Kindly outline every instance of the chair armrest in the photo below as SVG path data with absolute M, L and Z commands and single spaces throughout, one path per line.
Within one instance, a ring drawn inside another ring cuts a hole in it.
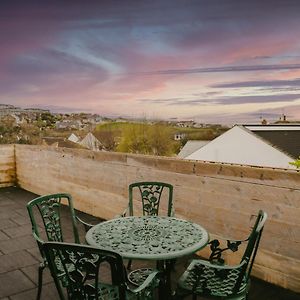
M 186 270 L 180 278 L 178 282 L 178 288 L 181 289 L 191 291 L 196 291 L 198 288 L 204 296 L 214 296 L 218 295 L 227 298 L 227 293 L 223 291 L 228 291 L 228 295 L 232 294 L 235 289 L 239 290 L 241 284 L 245 278 L 244 276 L 247 265 L 247 260 L 243 260 L 240 264 L 232 266 L 224 265 L 217 265 L 205 260 L 195 259 L 190 264 Z
M 236 265 L 224 265 L 214 264 L 209 261 L 204 260 L 200 259 L 194 259 L 190 264 L 187 270 L 189 271 L 193 269 L 196 265 L 199 266 L 203 266 L 214 269 L 219 270 L 233 270 L 239 268 L 240 268 L 246 264 L 248 263 L 246 262 L 248 261 L 244 260 L 240 263 Z
M 138 287 L 134 289 L 131 289 L 129 290 L 135 294 L 137 294 L 143 292 L 143 290 L 144 290 L 151 287 L 153 288 L 157 287 L 159 282 L 159 278 L 161 274 L 161 272 L 156 270 L 151 273 L 150 273 L 143 283 Z
M 77 216 L 76 215 L 76 219 L 84 226 L 86 232 L 91 228 L 95 225 L 93 225 L 84 221 Z
M 129 207 L 128 207 L 120 214 L 115 216 L 114 218 L 117 218 L 126 217 L 127 213 L 128 213 Z
M 215 239 L 209 242 L 211 253 L 209 259 L 209 261 L 214 261 L 220 264 L 224 264 L 225 262 L 223 258 L 222 257 L 222 253 L 225 251 L 230 250 L 233 252 L 239 251 L 238 250 L 240 245 L 244 242 L 248 241 L 249 238 L 248 238 L 244 240 L 233 240 L 225 239 L 227 242 L 227 247 L 225 248 L 221 248 L 220 245 L 220 241 L 217 239 Z

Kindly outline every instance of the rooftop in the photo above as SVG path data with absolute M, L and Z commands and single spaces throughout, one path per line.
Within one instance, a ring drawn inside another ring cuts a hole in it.
M 179 158 L 184 158 L 188 156 L 197 150 L 204 146 L 210 142 L 209 140 L 188 140 L 184 146 L 180 151 L 177 156 Z
M 276 147 L 292 157 L 297 158 L 300 154 L 300 138 L 299 140 L 300 132 L 300 125 L 245 125 L 244 127 L 259 136 L 272 145 Z
M 0 145 L 0 187 L 5 188 L 0 191 L 0 292 L 0 299 L 10 295 L 11 299 L 18 294 L 35 289 L 36 267 L 40 256 L 31 235 L 29 220 L 24 205 L 37 195 L 65 192 L 72 194 L 75 209 L 103 219 L 111 219 L 124 210 L 128 203 L 128 185 L 133 182 L 142 181 L 166 181 L 174 186 L 173 200 L 176 216 L 201 225 L 209 232 L 212 239 L 219 238 L 244 239 L 250 232 L 252 216 L 262 209 L 268 214 L 268 218 L 252 272 L 253 276 L 264 281 L 254 280 L 258 295 L 267 293 L 268 282 L 287 290 L 281 290 L 271 286 L 276 292 L 272 294 L 272 299 L 287 299 L 290 290 L 300 294 L 300 208 L 299 204 L 300 194 L 300 170 L 287 170 L 283 169 L 187 160 L 171 158 L 108 152 L 26 145 Z M 185 261 L 178 260 L 174 281 L 182 271 Z M 224 258 L 230 263 L 235 263 L 241 259 L 238 251 L 234 257 L 231 255 Z M 163 215 L 167 212 L 166 202 L 162 201 L 160 211 Z M 207 246 L 199 255 L 207 258 L 210 252 Z M 32 297 L 25 294 L 22 300 Z M 269 299 L 258 297 L 252 299 Z M 12 188 L 17 185 L 20 189 Z
M 37 290 L 37 275 L 38 265 L 41 257 L 35 241 L 31 234 L 31 227 L 29 218 L 25 207 L 26 203 L 37 196 L 37 195 L 19 188 L 13 187 L 9 187 L 0 189 L 0 286 L 0 300 L 13 300 L 24 299 L 28 300 L 35 299 Z M 285 289 L 267 283 L 253 277 L 249 300 L 294 300 L 299 299 L 299 294 L 294 293 Z M 58 297 L 53 281 L 47 269 L 44 270 L 44 285 L 42 291 L 42 299 L 57 299 Z M 187 264 L 188 258 L 177 260 L 174 274 L 172 274 L 174 287 L 177 279 L 182 273 Z M 71 222 L 65 222 L 65 227 L 66 239 L 69 240 L 72 235 Z M 97 218 L 81 213 L 80 217 L 92 223 L 97 223 Z M 84 229 L 79 227 L 81 240 L 84 241 Z M 67 219 L 67 213 L 64 217 Z M 134 263 L 136 267 L 138 263 Z

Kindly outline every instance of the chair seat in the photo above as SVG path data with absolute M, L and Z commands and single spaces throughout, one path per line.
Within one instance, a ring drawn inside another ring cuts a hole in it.
M 119 297 L 118 287 L 107 284 L 99 283 L 99 300 L 117 300 L 121 299 Z M 139 299 L 137 295 L 130 291 L 126 291 L 126 300 L 135 300 Z
M 222 267 L 216 268 L 216 265 L 212 265 L 210 262 L 203 260 L 193 260 L 187 269 L 184 273 L 180 278 L 178 282 L 178 286 L 181 290 L 196 294 L 226 299 L 244 299 L 244 295 L 246 294 L 248 283 L 244 277 L 238 292 L 233 294 L 233 290 L 241 271 L 241 268 Z
M 110 284 L 99 283 L 98 290 L 98 300 L 118 300 L 120 299 L 119 294 L 119 290 L 117 286 L 109 285 Z M 132 293 L 129 291 L 127 292 L 126 293 L 126 300 L 135 300 L 136 298 L 136 296 Z M 94 297 L 90 298 L 89 296 L 89 299 L 94 299 Z
M 132 271 L 128 274 L 128 279 L 130 283 L 136 286 L 140 286 L 146 279 L 154 270 L 151 268 L 139 268 L 141 269 L 136 269 Z
M 118 288 L 117 286 L 113 286 L 108 284 L 99 283 L 99 290 L 98 288 L 99 293 L 98 298 L 99 296 L 99 300 L 109 300 L 107 299 L 114 300 L 119 300 L 119 295 Z

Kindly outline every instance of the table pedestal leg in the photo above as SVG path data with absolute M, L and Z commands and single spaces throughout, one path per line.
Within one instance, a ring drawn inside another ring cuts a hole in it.
M 171 293 L 172 295 L 171 286 L 171 272 L 172 266 L 171 261 L 165 260 L 167 261 L 158 261 L 157 264 L 157 269 L 161 271 L 162 273 L 162 277 L 159 286 L 159 299 L 164 300 L 172 299 L 171 298 Z

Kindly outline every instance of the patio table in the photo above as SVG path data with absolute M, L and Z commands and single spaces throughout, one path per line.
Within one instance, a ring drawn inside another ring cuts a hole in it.
M 181 257 L 191 254 L 201 249 L 208 243 L 209 237 L 208 233 L 202 226 L 185 220 L 172 217 L 149 216 L 138 217 L 134 216 L 114 219 L 100 223 L 90 229 L 86 235 L 86 240 L 88 244 L 96 247 L 117 252 L 125 259 L 142 260 L 153 260 L 158 262 L 158 267 L 165 273 L 165 279 L 162 298 L 166 299 L 170 296 L 171 292 L 169 260 Z

